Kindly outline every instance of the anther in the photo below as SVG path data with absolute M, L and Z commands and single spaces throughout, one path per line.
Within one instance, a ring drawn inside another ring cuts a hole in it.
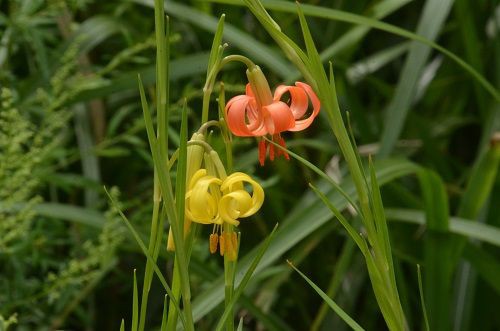
M 226 248 L 226 241 L 224 235 L 225 233 L 223 232 L 219 238 L 219 242 L 220 254 L 221 256 L 225 256 L 224 255 Z
M 209 238 L 209 245 L 210 253 L 213 254 L 217 251 L 217 249 L 219 238 L 218 234 L 212 233 Z
M 267 148 L 266 143 L 267 142 L 263 139 L 261 139 L 259 143 L 258 150 L 259 155 L 258 156 L 260 165 L 263 166 L 264 166 L 266 155 Z

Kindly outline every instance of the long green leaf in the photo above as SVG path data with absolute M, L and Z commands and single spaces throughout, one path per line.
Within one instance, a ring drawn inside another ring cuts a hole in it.
M 355 321 L 339 306 L 324 292 L 311 280 L 304 274 L 299 270 L 289 261 L 287 261 L 290 266 L 315 290 L 330 307 L 340 317 L 354 330 L 365 330 Z
M 424 243 L 425 266 L 424 271 L 424 285 L 429 315 L 430 328 L 433 330 L 447 330 L 450 326 L 451 289 L 453 272 L 454 271 L 453 252 L 454 246 L 449 231 L 449 222 L 448 199 L 442 179 L 432 170 L 421 169 L 418 175 L 420 182 L 424 203 L 426 219 L 427 231 Z
M 133 305 L 132 314 L 131 331 L 138 331 L 139 313 L 138 292 L 137 284 L 136 269 L 134 269 L 134 273 L 133 294 Z
M 471 220 L 455 217 L 450 217 L 449 232 L 460 235 L 470 239 L 478 240 L 500 247 L 500 228 L 483 223 L 471 222 Z M 418 225 L 425 225 L 425 213 L 419 210 L 386 208 L 385 210 L 387 218 L 392 221 L 399 221 L 406 222 Z
M 414 100 L 413 97 L 416 93 L 417 83 L 420 78 L 431 51 L 429 46 L 417 43 L 413 43 L 410 47 L 409 53 L 403 68 L 393 97 L 388 107 L 385 112 L 385 125 L 381 140 L 380 155 L 385 156 L 391 152 L 402 131 L 408 112 Z M 417 30 L 417 34 L 431 40 L 435 40 L 439 33 L 450 10 L 454 0 L 427 0 L 422 13 Z

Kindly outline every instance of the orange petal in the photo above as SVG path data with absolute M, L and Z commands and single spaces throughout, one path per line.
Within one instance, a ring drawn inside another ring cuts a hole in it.
M 298 88 L 302 88 L 307 94 L 313 105 L 313 110 L 310 116 L 306 118 L 301 120 L 297 120 L 294 127 L 290 128 L 289 131 L 300 131 L 305 129 L 310 126 L 314 119 L 318 114 L 320 110 L 320 102 L 318 98 L 315 93 L 309 85 L 301 82 L 296 82 L 295 84 Z
M 281 85 L 276 88 L 274 95 L 274 100 L 277 101 L 281 100 L 282 96 L 287 92 L 289 92 L 291 101 L 290 104 L 290 109 L 295 119 L 298 120 L 302 118 L 305 114 L 308 108 L 308 98 L 306 93 L 303 88 L 298 87 Z
M 256 109 L 254 98 L 244 95 L 239 95 L 229 100 L 226 106 L 227 124 L 232 133 L 238 136 L 253 136 L 255 135 L 254 131 L 260 129 L 264 126 L 262 114 Z
M 266 128 L 268 133 L 272 135 L 288 130 L 294 127 L 295 121 L 294 117 L 290 110 L 289 106 L 283 102 L 279 101 L 274 101 L 272 104 L 262 107 L 264 118 L 264 124 Z
M 254 98 L 254 94 L 250 83 L 247 83 L 246 86 L 245 90 L 246 90 L 245 92 L 247 96 Z

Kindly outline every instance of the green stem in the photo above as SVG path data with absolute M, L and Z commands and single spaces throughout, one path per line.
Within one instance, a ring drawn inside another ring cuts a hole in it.
M 205 134 L 208 128 L 212 126 L 220 127 L 220 125 L 219 121 L 213 120 L 206 122 L 202 125 L 200 127 L 197 132 L 200 134 Z
M 219 67 L 219 70 L 225 65 L 230 62 L 239 62 L 243 63 L 248 67 L 246 68 L 251 69 L 256 66 L 251 60 L 244 56 L 240 55 L 230 55 L 223 58 Z
M 156 55 L 157 65 L 157 70 L 156 74 L 157 80 L 157 105 L 158 129 L 157 146 L 152 148 L 153 156 L 155 160 L 155 166 L 159 176 L 161 192 L 164 202 L 166 213 L 171 224 L 176 245 L 176 256 L 178 259 L 182 297 L 186 322 L 186 329 L 189 331 L 194 331 L 194 323 L 192 314 L 191 299 L 191 294 L 189 281 L 188 260 L 184 249 L 183 222 L 182 215 L 178 215 L 175 204 L 171 180 L 169 172 L 165 170 L 165 165 L 168 164 L 168 110 L 167 106 L 169 97 L 168 71 L 169 55 L 169 46 L 167 37 L 169 33 L 167 23 L 167 29 L 165 29 L 164 0 L 155 0 L 155 29 L 157 49 Z
M 210 101 L 211 89 L 205 89 L 203 93 L 202 115 L 202 123 L 206 123 L 208 120 L 209 103 Z
M 234 283 L 236 266 L 236 262 L 229 258 L 230 254 L 224 254 L 224 268 L 225 290 L 225 307 L 231 306 L 231 302 L 233 297 L 234 291 Z M 231 307 L 230 313 L 230 318 L 227 318 L 226 323 L 226 331 L 234 331 L 234 307 Z M 234 232 L 232 224 L 224 223 L 223 227 L 224 231 L 230 234 Z M 231 239 L 231 234 L 227 237 Z
M 235 61 L 244 63 L 249 69 L 251 69 L 257 66 L 248 58 L 241 55 L 230 55 L 223 58 L 218 66 L 214 66 L 208 76 L 209 77 L 207 81 L 203 90 L 202 116 L 201 120 L 203 124 L 208 121 L 208 117 L 210 97 L 212 92 L 212 87 L 218 73 L 227 63 Z
M 159 244 L 156 242 L 158 231 L 158 225 L 159 211 L 161 200 L 160 190 L 159 188 L 158 177 L 155 170 L 154 181 L 153 211 L 151 223 L 151 228 L 148 251 L 150 255 L 156 258 L 154 255 L 155 247 Z M 146 264 L 142 293 L 140 312 L 139 331 L 143 331 L 145 326 L 145 321 L 147 309 L 148 299 L 150 289 L 153 275 L 153 267 L 152 262 L 148 260 Z
M 172 285 L 172 292 L 174 296 L 175 300 L 179 302 L 181 290 L 180 281 L 179 267 L 176 258 L 174 261 L 174 267 Z M 170 330 L 174 331 L 176 329 L 178 317 L 178 312 L 174 305 L 169 306 L 167 325 L 166 329 L 170 331 Z

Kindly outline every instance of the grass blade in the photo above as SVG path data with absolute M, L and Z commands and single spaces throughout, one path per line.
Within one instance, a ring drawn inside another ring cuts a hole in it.
M 137 280 L 136 273 L 136 269 L 134 269 L 133 299 L 132 319 L 131 326 L 131 330 L 133 331 L 138 331 L 139 313 L 138 295 Z
M 444 184 L 439 176 L 434 172 L 430 170 L 422 169 L 418 175 L 424 200 L 427 230 L 424 246 L 425 266 L 425 290 L 429 312 L 431 330 L 445 330 L 450 328 L 450 311 L 452 278 L 455 264 L 453 261 L 453 243 L 449 235 L 449 223 L 448 200 Z
M 471 220 L 457 217 L 450 217 L 449 232 L 460 235 L 470 239 L 479 240 L 492 245 L 500 247 L 500 229 L 497 227 L 483 223 L 473 222 Z M 392 221 L 399 221 L 411 223 L 418 225 L 425 225 L 426 220 L 425 217 L 425 213 L 419 210 L 386 208 L 385 210 L 387 218 Z
M 162 317 L 162 321 L 160 330 L 163 331 L 167 331 L 167 305 L 167 295 L 165 295 L 163 309 Z
M 425 325 L 425 329 L 426 331 L 430 331 L 430 328 L 427 314 L 427 310 L 425 304 L 423 288 L 421 270 L 420 265 L 417 264 L 417 269 L 418 283 L 420 298 L 423 315 Z
M 330 307 L 340 317 L 354 330 L 360 331 L 361 330 L 365 330 L 355 321 L 339 306 L 321 290 L 318 286 L 299 270 L 289 261 L 286 262 L 315 290 Z

